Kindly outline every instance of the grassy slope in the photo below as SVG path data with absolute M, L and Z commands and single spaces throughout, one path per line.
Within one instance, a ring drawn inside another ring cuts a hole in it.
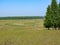
M 1 20 L 0 23 L 0 45 L 60 45 L 60 31 L 58 30 L 47 30 L 43 28 L 43 20 L 39 19 L 41 20 L 37 19 L 39 20 Z

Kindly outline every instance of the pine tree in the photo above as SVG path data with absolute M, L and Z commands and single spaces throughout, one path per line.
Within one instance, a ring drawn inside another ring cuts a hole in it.
M 52 21 L 51 16 L 52 18 L 52 12 L 50 6 L 50 4 L 47 9 L 46 15 L 45 18 L 44 25 L 47 29 L 48 27 L 48 31 L 49 29 L 52 25 L 51 19 Z
M 58 9 L 58 8 L 56 0 L 52 0 L 51 6 L 52 12 L 52 18 L 53 28 L 55 28 L 56 30 L 57 26 L 57 19 L 58 13 L 57 15 Z
M 58 10 L 58 22 L 57 20 L 58 23 L 58 27 L 60 31 L 60 3 L 59 1 Z

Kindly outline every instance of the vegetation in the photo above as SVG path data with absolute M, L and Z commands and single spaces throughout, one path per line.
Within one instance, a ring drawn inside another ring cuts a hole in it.
M 33 16 L 29 17 L 28 16 L 26 17 L 0 17 L 0 45 L 60 45 L 60 30 L 55 30 L 49 28 L 51 27 L 56 29 L 58 26 L 58 29 L 60 29 L 60 2 L 58 5 L 56 1 L 57 0 L 52 0 L 52 1 L 51 5 L 48 6 L 45 18 L 45 19 L 44 21 L 44 17 L 35 16 L 31 17 Z M 45 25 L 46 28 L 44 28 Z M 47 27 L 48 29 L 49 30 L 46 29 Z M 44 26 L 43 24 L 44 22 Z
M 48 31 L 49 29 L 52 25 L 52 21 L 51 20 L 52 14 L 50 6 L 50 4 L 47 9 L 46 15 L 45 18 L 44 25 L 47 29 L 48 27 Z
M 56 1 L 57 0 L 52 0 L 52 2 L 50 6 L 48 6 L 46 15 L 45 19 L 44 23 L 45 21 L 44 25 L 46 28 L 51 28 L 49 27 L 55 28 L 55 31 L 58 26 L 59 28 L 60 23 L 59 25 L 60 21 L 60 17 L 59 14 L 60 16 L 59 12 L 60 14 L 59 10 L 59 6 L 60 4 L 58 5 Z M 47 27 L 46 26 L 47 24 Z
M 10 20 L 21 19 L 43 19 L 45 17 L 39 16 L 23 16 L 19 17 L 0 17 L 0 20 Z
M 44 21 L 43 19 L 29 19 L 31 20 L 27 19 L 25 20 L 0 20 L 0 45 L 60 45 L 60 30 L 49 30 L 45 29 L 43 25 Z
M 58 8 L 59 6 L 58 11 L 58 27 L 60 30 L 60 2 L 59 4 Z

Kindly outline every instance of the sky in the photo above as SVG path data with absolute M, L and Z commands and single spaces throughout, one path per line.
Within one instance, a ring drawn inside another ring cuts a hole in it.
M 45 16 L 45 15 L 47 8 L 48 5 L 51 4 L 51 0 L 0 0 L 0 17 L 9 16 Z M 59 0 L 56 1 L 59 2 Z

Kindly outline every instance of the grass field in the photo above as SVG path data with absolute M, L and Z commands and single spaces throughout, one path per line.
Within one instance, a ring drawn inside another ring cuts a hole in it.
M 60 45 L 60 30 L 46 30 L 43 25 L 43 19 L 33 19 L 29 20 L 0 20 L 0 45 Z

